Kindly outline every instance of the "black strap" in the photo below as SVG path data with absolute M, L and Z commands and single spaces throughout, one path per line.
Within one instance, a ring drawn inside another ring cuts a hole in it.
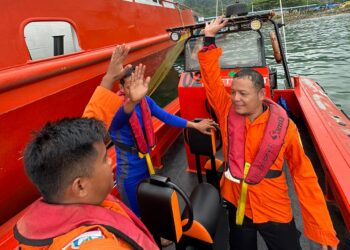
M 117 141 L 113 141 L 116 146 L 121 150 L 129 152 L 133 154 L 138 154 L 138 151 L 136 147 L 133 147 Z
M 18 230 L 17 225 L 15 225 L 13 229 L 15 239 L 21 243 L 21 244 L 25 244 L 25 245 L 38 247 L 43 246 L 48 246 L 52 244 L 53 240 L 53 238 L 41 239 L 31 239 L 27 238 L 21 234 Z
M 276 178 L 281 176 L 282 172 L 281 170 L 272 170 L 270 169 L 267 173 L 265 177 L 265 178 L 270 179 Z
M 143 250 L 143 248 L 134 240 L 124 233 L 117 229 L 111 226 L 101 224 L 101 226 L 105 227 L 109 232 L 113 233 L 116 237 L 120 238 L 130 244 L 133 248 L 134 249 L 139 250 Z
M 280 177 L 282 174 L 282 170 L 275 170 L 269 169 L 267 173 L 264 178 L 271 179 Z M 224 171 L 229 168 L 229 164 L 228 166 L 227 162 L 223 162 L 223 165 L 226 165 L 226 167 L 224 167 Z

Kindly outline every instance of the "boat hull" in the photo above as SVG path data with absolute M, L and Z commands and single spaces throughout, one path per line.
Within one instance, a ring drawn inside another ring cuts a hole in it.
M 340 111 L 324 91 L 321 86 L 311 79 L 303 77 L 295 77 L 294 80 L 296 98 L 300 107 L 303 119 L 307 127 L 314 144 L 322 166 L 325 177 L 325 191 L 326 199 L 336 202 L 340 210 L 348 231 L 350 231 L 350 184 L 349 180 L 350 172 L 350 124 L 349 119 L 345 114 Z
M 5 60 L 0 60 L 0 135 L 1 139 L 0 152 L 0 214 L 0 225 L 35 200 L 39 195 L 24 173 L 22 158 L 22 152 L 33 131 L 40 129 L 47 121 L 51 121 L 66 117 L 80 116 L 91 95 L 105 73 L 112 53 L 116 44 L 126 43 L 132 48 L 125 63 L 137 64 L 142 62 L 147 65 L 147 75 L 153 76 L 159 68 L 164 70 L 163 61 L 172 53 L 178 53 L 173 50 L 175 43 L 170 40 L 164 29 L 184 23 L 190 24 L 194 22 L 191 10 L 181 10 L 117 0 L 113 1 L 50 1 L 49 5 L 46 1 L 22 1 L 20 6 L 12 1 L 7 1 L 1 4 L 7 8 L 0 8 L 0 14 L 5 17 L 7 23 L 1 26 L 5 29 L 5 36 L 0 42 L 1 46 L 0 53 Z M 77 34 L 82 51 L 75 53 L 31 62 L 23 37 L 23 28 L 27 23 L 38 20 L 64 20 L 72 24 Z M 19 11 L 14 15 L 8 15 L 10 9 Z M 150 13 L 157 13 L 152 17 L 152 21 L 146 20 Z

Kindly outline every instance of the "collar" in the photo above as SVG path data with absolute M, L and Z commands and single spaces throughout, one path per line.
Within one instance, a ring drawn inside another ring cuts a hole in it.
M 266 123 L 268 121 L 270 113 L 270 108 L 266 105 L 264 103 L 263 107 L 264 106 L 263 110 L 264 110 L 262 114 L 260 114 L 252 123 L 248 117 L 246 117 L 246 126 L 258 125 L 259 124 Z

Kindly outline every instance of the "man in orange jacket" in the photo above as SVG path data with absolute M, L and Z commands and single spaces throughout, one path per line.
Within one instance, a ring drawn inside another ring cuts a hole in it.
M 106 135 L 106 129 L 102 122 L 91 118 L 67 118 L 56 122 L 46 124 L 44 128 L 34 136 L 33 140 L 28 144 L 24 154 L 25 169 L 29 177 L 41 192 L 42 198 L 34 203 L 17 223 L 14 229 L 14 235 L 19 242 L 21 249 L 143 249 L 159 249 L 152 236 L 140 220 L 120 201 L 109 195 L 113 187 L 112 162 L 107 154 L 104 139 Z M 85 112 L 86 116 L 102 118 L 106 124 L 110 123 L 109 114 L 114 115 L 115 110 L 121 105 L 110 90 L 116 80 L 123 76 L 124 70 L 122 63 L 128 52 L 128 48 L 122 45 L 117 47 L 113 55 L 109 69 L 101 84 L 97 89 Z M 146 95 L 148 85 L 142 80 L 131 83 L 128 87 L 129 97 L 135 102 Z M 103 108 L 104 100 L 110 109 Z M 140 65 L 142 71 L 141 78 L 143 78 L 144 66 Z M 104 97 L 111 97 L 107 101 Z
M 230 232 L 230 243 L 231 249 L 238 249 L 253 250 L 257 249 L 257 230 L 262 235 L 269 249 L 301 249 L 299 241 L 299 233 L 295 226 L 285 175 L 282 170 L 284 159 L 287 161 L 297 195 L 299 200 L 303 219 L 305 235 L 312 240 L 321 244 L 323 249 L 337 249 L 338 241 L 327 208 L 324 198 L 311 163 L 304 152 L 296 125 L 289 119 L 284 111 L 275 103 L 270 100 L 265 99 L 265 91 L 263 77 L 256 71 L 248 69 L 241 70 L 233 78 L 231 89 L 231 96 L 228 95 L 220 77 L 220 68 L 219 61 L 222 51 L 215 46 L 215 34 L 227 24 L 221 16 L 205 26 L 204 47 L 198 54 L 202 78 L 208 99 L 218 117 L 224 143 L 223 147 L 225 159 L 229 164 L 228 170 L 224 174 L 221 182 L 223 198 L 228 201 Z

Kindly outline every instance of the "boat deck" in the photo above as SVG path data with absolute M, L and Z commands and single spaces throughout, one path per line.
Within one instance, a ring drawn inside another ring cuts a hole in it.
M 164 168 L 156 172 L 159 174 L 170 177 L 172 181 L 184 189 L 188 196 L 197 183 L 198 183 L 196 174 L 186 171 L 187 164 L 185 148 L 183 146 L 183 138 L 181 135 L 173 145 L 171 149 L 163 158 Z M 327 203 L 340 243 L 337 249 L 341 250 L 350 249 L 350 237 L 338 208 L 334 202 L 327 202 Z M 304 149 L 311 160 L 315 168 L 315 170 L 319 178 L 319 182 L 323 190 L 324 187 L 324 175 L 313 145 L 306 128 L 301 122 L 298 126 L 302 138 Z M 225 209 L 223 209 L 223 215 L 219 224 L 214 249 L 229 249 L 228 240 L 228 223 Z M 294 190 L 289 172 L 288 167 L 284 165 L 284 169 L 288 180 L 289 194 L 291 198 L 295 220 L 299 231 L 303 232 L 303 228 L 301 215 L 298 201 Z M 314 250 L 319 249 L 319 245 L 309 240 L 302 234 L 300 240 L 302 249 L 309 250 Z M 258 249 L 263 250 L 268 249 L 260 236 L 258 238 Z M 176 245 L 172 244 L 172 245 L 163 249 L 174 250 Z M 220 153 L 218 157 L 220 159 Z

